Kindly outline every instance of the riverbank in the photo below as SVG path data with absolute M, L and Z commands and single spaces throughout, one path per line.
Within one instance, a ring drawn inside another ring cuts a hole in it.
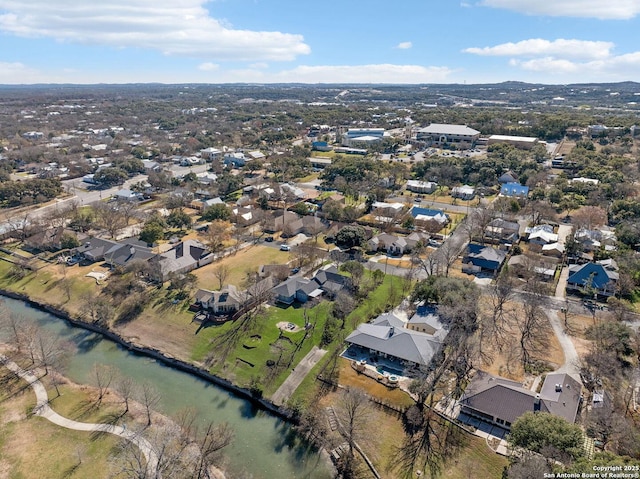
M 77 333 L 79 338 L 91 338 L 87 334 L 96 334 L 114 344 L 119 345 L 123 354 L 133 353 L 134 357 L 140 357 L 134 363 L 150 364 L 146 358 L 150 358 L 161 367 L 166 367 L 177 372 L 171 374 L 172 380 L 168 383 L 164 373 L 155 374 L 163 378 L 161 389 L 167 389 L 167 385 L 178 381 L 179 374 L 183 373 L 192 378 L 192 381 L 187 381 L 189 390 L 193 389 L 193 384 L 200 380 L 205 384 L 210 384 L 218 387 L 220 391 L 225 391 L 236 398 L 232 401 L 246 401 L 248 406 L 242 406 L 230 414 L 234 417 L 240 417 L 251 419 L 252 423 L 257 420 L 261 433 L 254 437 L 243 440 L 240 444 L 253 444 L 258 437 L 285 434 L 281 440 L 293 440 L 289 433 L 284 433 L 294 421 L 288 411 L 277 407 L 264 399 L 253 397 L 247 389 L 239 388 L 225 379 L 219 378 L 196 365 L 187 363 L 162 352 L 123 338 L 115 332 L 75 318 L 65 310 L 39 301 L 34 301 L 25 294 L 0 288 L 0 295 L 5 296 L 8 301 L 15 300 L 27 306 L 52 316 L 60 320 L 59 324 L 67 328 L 74 328 L 88 333 Z M 184 407 L 199 407 L 202 412 L 206 411 L 207 398 L 215 402 L 222 401 L 219 406 L 214 406 L 210 414 L 204 415 L 210 417 L 215 421 L 227 420 L 228 414 L 221 415 L 214 412 L 228 402 L 215 393 L 211 395 L 199 396 L 195 389 L 192 394 L 184 396 L 182 401 L 176 401 L 175 397 L 171 397 L 171 391 L 182 390 L 181 386 L 163 392 L 168 401 L 167 405 L 176 413 L 176 404 L 182 402 Z M 268 460 L 270 467 L 279 461 L 287 460 L 288 454 L 296 454 L 296 460 L 292 457 L 290 466 L 297 464 L 292 472 L 303 466 L 298 461 L 306 461 L 306 457 L 310 458 L 317 453 L 322 466 L 314 477 L 331 477 L 330 472 L 324 473 L 319 471 L 335 471 L 327 452 L 323 450 L 313 452 L 305 446 L 304 449 L 308 451 L 303 453 L 298 450 L 299 446 L 295 445 L 297 453 L 293 451 L 286 453 L 280 448 L 275 451 L 275 455 Z M 271 439 L 252 446 L 251 450 L 256 450 L 257 457 L 261 457 L 268 450 Z M 235 427 L 239 427 L 240 437 L 251 433 L 246 430 L 247 426 L 237 424 L 237 419 L 233 419 Z M 268 418 L 284 422 L 275 428 L 267 425 L 272 421 Z M 84 383 L 87 379 L 86 375 L 78 377 L 77 373 L 73 376 Z M 90 348 L 94 348 L 95 340 L 87 339 Z M 128 375 L 127 368 L 121 364 L 120 368 Z M 80 363 L 84 364 L 86 360 L 80 359 Z M 145 372 L 150 366 L 143 366 Z M 80 346 L 83 351 L 87 344 Z M 99 359 L 98 362 L 102 363 L 105 359 Z M 250 431 L 253 426 L 247 427 Z M 286 475 L 282 477 L 295 477 Z M 262 410 L 265 414 L 259 414 Z M 254 477 L 263 477 L 259 475 Z M 144 374 L 141 369 L 140 373 Z
M 166 365 L 194 375 L 226 390 L 240 398 L 249 401 L 254 405 L 289 422 L 293 420 L 290 412 L 265 399 L 255 397 L 250 390 L 236 386 L 228 380 L 221 378 L 198 366 L 174 357 L 162 351 L 128 340 L 112 330 L 93 323 L 86 322 L 73 317 L 67 311 L 48 304 L 36 301 L 24 294 L 0 288 L 0 295 L 22 301 L 37 309 L 51 314 L 65 321 L 69 324 L 101 335 L 134 353 L 148 357 L 159 361 Z
M 86 474 L 93 479 L 100 477 L 99 472 L 107 473 L 107 467 L 96 465 L 105 459 L 104 454 L 91 451 L 81 443 L 87 443 L 85 433 L 90 433 L 90 444 L 99 439 L 111 445 L 113 440 L 103 440 L 114 436 L 130 443 L 129 447 L 112 445 L 107 448 L 110 454 L 106 458 L 112 468 L 117 469 L 120 463 L 126 461 L 127 454 L 138 455 L 136 447 L 146 460 L 140 464 L 141 472 L 145 471 L 154 478 L 162 473 L 157 452 L 158 446 L 165 447 L 166 443 L 156 444 L 148 439 L 162 437 L 182 429 L 174 420 L 155 411 L 150 411 L 151 425 L 147 423 L 147 413 L 144 406 L 129 398 L 123 411 L 125 400 L 110 388 L 101 396 L 96 388 L 77 384 L 55 372 L 46 373 L 36 368 L 25 369 L 6 355 L 14 355 L 15 351 L 0 343 L 0 365 L 6 370 L 0 372 L 4 388 L 2 396 L 3 407 L 0 416 L 0 426 L 23 421 L 31 422 L 39 418 L 45 419 L 55 427 L 82 432 L 72 436 L 78 443 L 71 452 L 66 441 L 62 450 L 60 446 L 61 442 L 54 440 L 60 433 L 54 429 L 51 433 L 32 433 L 30 438 L 42 443 L 38 449 L 38 455 L 47 457 L 51 471 L 59 469 L 59 461 L 65 462 L 65 452 L 78 462 L 68 468 L 75 477 Z M 226 479 L 225 472 L 211 464 L 208 469 L 213 479 Z M 14 449 L 19 455 L 13 461 L 19 464 L 26 459 L 33 463 L 33 457 L 26 458 Z M 29 392 L 30 388 L 35 394 L 35 404 Z M 16 416 L 17 408 L 27 412 Z M 9 462 L 8 467 L 12 468 L 16 465 Z M 34 471 L 37 477 L 43 477 L 40 473 Z M 21 436 L 14 430 L 12 435 Z

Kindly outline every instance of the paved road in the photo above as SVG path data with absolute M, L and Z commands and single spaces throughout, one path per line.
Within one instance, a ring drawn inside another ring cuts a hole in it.
M 314 346 L 310 352 L 304 357 L 288 377 L 280 387 L 274 394 L 271 399 L 274 404 L 279 405 L 283 405 L 288 400 L 310 371 L 326 353 L 327 351 Z
M 125 429 L 124 427 L 106 424 L 82 423 L 63 417 L 51 409 L 46 389 L 37 377 L 32 373 L 23 369 L 5 356 L 0 354 L 0 364 L 2 364 L 21 378 L 25 380 L 34 390 L 37 401 L 34 410 L 34 414 L 42 417 L 59 426 L 74 430 L 92 432 L 103 432 L 113 434 L 127 440 L 135 445 L 140 449 L 146 460 L 148 477 L 161 477 L 157 474 L 158 462 L 158 456 L 149 442 L 144 438 L 135 432 Z
M 31 210 L 27 212 L 23 210 L 18 213 L 10 211 L 4 214 L 4 220 L 0 222 L 0 234 L 16 228 L 27 216 L 27 224 L 45 216 L 55 210 L 70 205 L 74 200 L 80 205 L 87 205 L 110 197 L 121 189 L 130 187 L 133 184 L 147 179 L 147 175 L 138 175 L 129 179 L 122 185 L 102 190 L 85 190 L 81 179 L 65 180 L 63 183 L 64 187 L 73 195 L 67 198 L 57 199 L 45 206 Z

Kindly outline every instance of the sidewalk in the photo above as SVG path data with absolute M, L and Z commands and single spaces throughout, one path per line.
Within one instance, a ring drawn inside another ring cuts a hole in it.
M 271 398 L 272 402 L 277 405 L 283 405 L 288 400 L 310 371 L 326 353 L 327 351 L 314 346 L 310 352 L 302 359 L 292 372 L 274 394 Z

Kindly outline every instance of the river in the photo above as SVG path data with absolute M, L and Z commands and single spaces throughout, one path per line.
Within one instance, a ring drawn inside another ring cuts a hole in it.
M 226 468 L 231 478 L 242 473 L 256 479 L 286 479 L 290 478 L 327 479 L 331 476 L 319 453 L 306 445 L 294 432 L 288 423 L 255 407 L 248 401 L 238 398 L 217 386 L 142 356 L 134 354 L 98 334 L 70 326 L 64 320 L 29 306 L 24 302 L 4 297 L 4 302 L 10 311 L 20 314 L 71 344 L 74 350 L 64 375 L 79 384 L 91 384 L 90 372 L 95 364 L 103 364 L 115 367 L 124 375 L 131 377 L 139 384 L 145 381 L 152 383 L 162 396 L 159 412 L 170 415 L 188 407 L 195 408 L 201 421 L 228 422 L 235 431 L 235 441 L 225 452 L 229 460 Z

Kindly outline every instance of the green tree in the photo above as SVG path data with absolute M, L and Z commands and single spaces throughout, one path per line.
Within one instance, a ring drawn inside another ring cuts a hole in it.
M 128 177 L 127 173 L 123 170 L 119 168 L 115 167 L 108 167 L 102 169 L 98 171 L 94 174 L 94 180 L 98 183 L 107 186 L 112 186 L 122 184 Z
M 78 241 L 77 237 L 71 234 L 66 233 L 62 235 L 61 241 L 61 245 L 62 249 L 71 249 L 80 246 L 80 242 Z
M 580 427 L 558 416 L 543 412 L 527 412 L 516 420 L 512 425 L 508 439 L 514 446 L 521 447 L 540 453 L 548 453 L 551 449 L 568 455 L 575 459 L 581 457 L 584 453 L 583 446 L 584 436 Z
M 220 204 L 215 204 L 207 208 L 202 214 L 201 219 L 206 221 L 223 220 L 230 220 L 231 212 L 227 205 L 222 203 L 218 203 Z
M 192 223 L 191 217 L 181 208 L 172 211 L 167 218 L 166 223 L 170 226 L 175 228 L 190 227 Z
M 365 242 L 366 236 L 365 230 L 360 226 L 344 226 L 336 235 L 336 242 L 339 246 L 347 248 L 360 247 Z
M 144 226 L 140 234 L 139 239 L 149 244 L 155 243 L 159 240 L 164 237 L 164 229 L 162 225 L 156 222 L 147 222 Z

